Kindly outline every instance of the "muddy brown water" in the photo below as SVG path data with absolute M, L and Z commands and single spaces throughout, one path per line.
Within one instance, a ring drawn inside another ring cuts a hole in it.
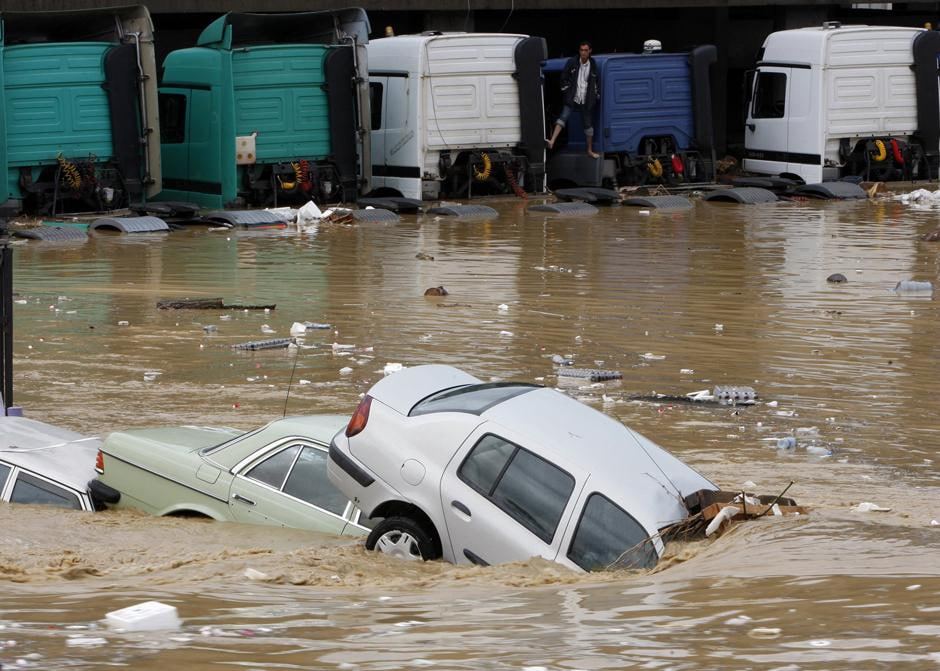
M 805 519 L 766 518 L 739 527 L 720 539 L 675 546 L 654 572 L 579 575 L 542 560 L 485 568 L 408 564 L 368 555 L 356 543 L 298 531 L 108 512 L 94 515 L 23 506 L 0 506 L 0 663 L 4 668 L 383 669 L 426 667 L 453 669 L 799 669 L 938 668 L 940 660 L 940 524 L 937 454 L 940 312 L 932 296 L 899 297 L 890 291 L 900 279 L 939 280 L 938 245 L 917 240 L 938 225 L 938 212 L 891 201 L 740 206 L 698 203 L 693 213 L 643 215 L 626 207 L 572 220 L 526 215 L 523 202 L 498 201 L 499 220 L 482 223 L 407 216 L 397 225 L 321 226 L 317 232 L 192 230 L 159 236 L 98 235 L 82 246 L 33 243 L 16 246 L 16 373 L 16 398 L 30 416 L 96 435 L 123 427 L 218 423 L 247 429 L 281 415 L 295 363 L 288 413 L 349 412 L 388 362 L 457 364 L 482 378 L 534 380 L 554 385 L 643 432 L 728 489 L 750 481 L 769 494 L 795 480 L 789 494 L 813 510 Z M 99 623 L 107 611 L 151 599 L 173 603 L 184 623 L 173 633 L 120 634 Z M 635 394 L 695 392 L 719 384 L 751 385 L 766 403 L 738 409 L 633 402 Z M 271 313 L 156 311 L 158 298 L 221 297 L 232 303 L 278 303 Z M 292 321 L 330 322 L 334 329 L 309 333 L 298 351 L 232 352 L 231 343 L 287 335 Z M 620 369 L 624 380 L 595 386 L 557 380 L 551 354 L 571 355 L 578 366 Z M 862 500 L 892 508 L 883 514 L 851 511 Z M 797 450 L 780 453 L 775 438 L 796 435 Z M 426 299 L 424 289 L 442 284 L 450 295 Z M 846 284 L 826 284 L 834 271 L 849 278 Z M 265 574 L 259 581 L 243 577 L 246 567 Z

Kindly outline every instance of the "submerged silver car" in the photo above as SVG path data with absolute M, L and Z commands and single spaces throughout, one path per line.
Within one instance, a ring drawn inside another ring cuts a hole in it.
M 658 561 L 664 547 L 658 531 L 688 517 L 683 498 L 701 490 L 718 490 L 714 484 L 646 438 L 613 419 L 557 391 L 531 384 L 507 382 L 487 383 L 450 366 L 430 365 L 405 369 L 378 382 L 363 399 L 346 428 L 330 443 L 329 479 L 364 512 L 362 516 L 378 520 L 367 540 L 366 547 L 413 560 L 442 558 L 457 563 L 493 564 L 541 556 L 580 571 L 612 567 L 650 567 Z

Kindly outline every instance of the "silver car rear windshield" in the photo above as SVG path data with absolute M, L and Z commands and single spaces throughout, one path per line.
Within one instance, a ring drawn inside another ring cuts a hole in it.
M 462 412 L 480 415 L 490 408 L 509 399 L 542 387 L 538 385 L 513 382 L 497 382 L 474 385 L 466 385 L 437 392 L 419 401 L 407 415 L 412 416 L 441 412 Z

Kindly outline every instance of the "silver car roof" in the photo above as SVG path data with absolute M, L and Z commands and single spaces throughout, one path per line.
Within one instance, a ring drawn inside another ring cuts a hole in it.
M 0 461 L 32 471 L 79 491 L 87 491 L 87 482 L 97 476 L 94 469 L 97 452 L 102 443 L 97 437 L 87 437 L 73 431 L 27 418 L 0 416 Z

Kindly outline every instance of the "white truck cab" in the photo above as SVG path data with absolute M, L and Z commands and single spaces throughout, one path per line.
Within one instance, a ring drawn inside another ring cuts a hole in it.
M 405 197 L 430 200 L 443 196 L 460 197 L 515 191 L 542 191 L 545 169 L 544 122 L 540 62 L 546 58 L 545 39 L 508 33 L 427 33 L 389 37 L 371 41 L 368 46 L 369 74 L 371 92 L 373 185 L 378 193 L 394 191 Z
M 747 103 L 744 170 L 749 172 L 774 175 L 790 174 L 812 184 L 853 174 L 868 180 L 926 179 L 936 175 L 940 142 L 940 100 L 937 77 L 937 55 L 940 50 L 940 33 L 909 27 L 845 26 L 829 21 L 820 27 L 781 31 L 769 34 L 761 50 Z

